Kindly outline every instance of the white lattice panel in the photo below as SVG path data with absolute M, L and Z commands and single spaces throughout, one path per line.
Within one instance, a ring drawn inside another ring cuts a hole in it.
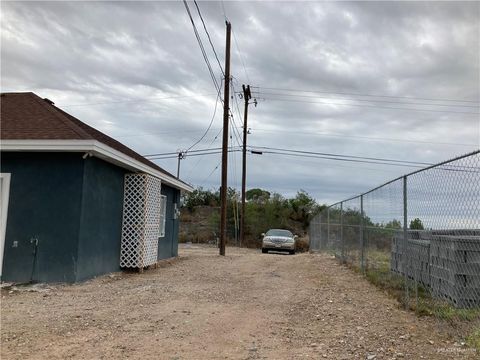
M 120 263 L 121 267 L 132 268 L 141 268 L 156 263 L 158 250 L 158 238 L 160 230 L 161 194 L 161 180 L 146 174 L 127 174 L 125 177 L 122 237 Z

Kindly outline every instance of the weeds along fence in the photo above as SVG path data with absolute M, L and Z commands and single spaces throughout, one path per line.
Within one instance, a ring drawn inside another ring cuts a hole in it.
M 480 150 L 468 154 L 416 171 L 388 182 L 372 190 L 329 206 L 311 221 L 309 230 L 311 250 L 331 252 L 340 261 L 351 266 L 364 274 L 374 283 L 392 292 L 408 307 L 421 312 L 440 312 L 446 309 L 480 309 Z

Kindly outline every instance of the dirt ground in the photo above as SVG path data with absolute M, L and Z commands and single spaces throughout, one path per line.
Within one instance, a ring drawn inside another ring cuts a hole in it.
M 255 250 L 227 248 L 227 257 L 218 257 L 216 248 L 182 245 L 179 258 L 165 262 L 158 268 L 139 273 L 115 273 L 80 284 L 24 287 L 19 290 L 2 289 L 1 306 L 1 359 L 303 359 L 307 358 L 322 359 L 442 359 L 475 358 L 476 354 L 438 330 L 438 323 L 428 318 L 417 319 L 414 314 L 401 310 L 397 303 L 358 275 L 339 265 L 328 255 L 304 254 L 293 255 L 263 254 Z

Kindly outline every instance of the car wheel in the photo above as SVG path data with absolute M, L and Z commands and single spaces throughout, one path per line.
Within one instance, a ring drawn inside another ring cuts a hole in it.
M 268 250 L 266 249 L 262 249 L 262 253 L 265 253 L 263 254 L 268 253 Z

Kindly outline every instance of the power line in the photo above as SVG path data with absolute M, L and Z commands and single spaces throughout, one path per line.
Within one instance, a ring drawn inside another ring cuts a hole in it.
M 429 98 L 406 96 L 380 95 L 372 94 L 351 93 L 347 92 L 334 92 L 330 91 L 310 90 L 293 89 L 279 88 L 252 86 L 252 88 L 264 89 L 268 90 L 287 91 L 295 92 L 316 93 L 320 93 L 342 95 L 349 95 L 369 97 L 397 98 L 414 99 L 436 101 L 443 101 L 460 102 L 479 103 L 478 101 L 472 100 L 449 99 L 441 98 Z
M 313 136 L 320 136 L 331 137 L 348 138 L 362 140 L 369 140 L 385 142 L 388 141 L 410 143 L 425 144 L 442 145 L 471 147 L 472 146 L 477 146 L 477 144 L 457 143 L 415 140 L 383 137 L 373 137 L 354 135 L 348 135 L 336 133 L 326 133 L 318 132 L 314 130 L 310 131 L 300 131 L 288 130 L 274 129 L 254 128 L 250 128 L 255 131 L 274 133 L 303 134 Z M 178 129 L 174 131 L 168 131 L 144 133 L 118 136 L 114 136 L 117 138 L 122 138 L 146 136 L 153 136 L 161 134 L 169 134 L 178 133 Z M 217 129 L 219 131 L 212 141 L 215 141 L 221 133 L 222 128 L 211 128 L 211 130 Z M 183 133 L 189 132 L 194 133 L 202 132 L 205 130 L 182 130 Z
M 222 131 L 222 128 L 220 128 L 218 132 L 210 143 L 207 148 L 207 150 L 210 150 L 213 143 L 217 140 L 219 136 Z M 199 158 L 196 163 L 195 163 L 193 167 L 190 168 L 186 177 L 189 177 L 192 171 L 198 166 L 201 161 L 201 158 Z M 219 149 L 221 149 L 220 147 Z
M 250 146 L 248 151 L 252 154 L 255 149 L 265 149 L 260 152 L 263 154 L 268 154 L 290 156 L 305 158 L 311 158 L 353 163 L 361 163 L 415 168 L 423 169 L 427 166 L 430 167 L 436 165 L 434 164 L 421 162 L 409 161 L 371 157 L 364 157 L 352 155 L 334 154 L 309 151 L 293 150 L 278 148 L 255 146 Z M 469 167 L 461 166 L 451 166 L 449 167 L 442 167 L 441 170 L 453 171 L 472 172 Z M 220 154 L 221 150 L 213 151 L 198 150 L 198 152 L 188 156 L 202 156 L 207 155 Z M 156 160 L 173 159 L 177 158 L 176 153 L 164 153 L 167 155 L 153 158 L 149 160 Z M 238 152 L 242 150 L 237 147 L 230 146 L 227 152 Z
M 317 152 L 301 150 L 292 150 L 283 148 L 279 148 L 260 146 L 248 146 L 256 149 L 263 149 L 279 151 L 303 154 L 313 155 L 326 156 L 336 157 L 357 159 L 368 160 L 381 161 L 397 163 L 406 163 L 420 165 L 425 165 L 429 166 L 434 164 L 431 163 L 420 162 L 412 161 L 408 161 L 393 159 L 380 158 L 374 157 L 370 157 L 351 155 L 345 155 L 329 153 Z
M 350 104 L 340 103 L 322 102 L 308 101 L 288 99 L 281 99 L 275 98 L 263 97 L 263 99 L 277 101 L 308 103 L 326 105 L 347 106 L 362 107 L 394 110 L 415 111 L 431 112 L 444 113 L 451 113 L 464 114 L 479 115 L 479 112 L 467 112 L 447 110 L 420 109 L 410 108 L 390 107 L 370 105 L 360 104 Z
M 238 54 L 242 65 L 247 79 L 248 83 L 250 83 L 250 79 L 246 68 L 244 60 L 239 48 L 235 33 L 236 32 L 232 31 L 235 44 L 237 51 Z
M 158 156 L 173 155 L 177 154 L 177 152 L 167 152 L 163 153 L 159 153 L 153 154 L 143 155 L 143 157 L 149 158 Z M 215 150 L 219 150 L 223 149 L 220 147 L 216 147 L 218 148 L 213 148 L 201 149 L 193 150 L 189 151 L 187 155 L 193 153 L 199 153 L 207 151 Z
M 249 148 L 250 153 L 254 149 L 262 149 L 262 153 L 285 153 L 285 155 L 292 154 L 313 156 L 318 157 L 325 157 L 332 160 L 335 158 L 342 159 L 369 161 L 377 161 L 385 163 L 404 164 L 408 164 L 428 166 L 432 165 L 431 163 L 391 159 L 375 157 L 371 157 L 352 155 L 318 152 L 302 150 L 294 150 L 282 148 L 259 146 L 255 146 L 250 145 Z M 214 154 L 220 152 L 221 148 L 213 148 L 209 149 L 202 149 L 192 150 L 190 156 L 197 156 Z M 170 152 L 166 153 L 162 153 L 147 155 L 144 155 L 150 159 L 157 159 L 176 158 L 177 154 L 176 152 Z M 235 146 L 231 145 L 228 151 L 240 151 L 242 146 Z
M 336 98 L 305 95 L 289 94 L 276 93 L 264 92 L 255 92 L 260 95 L 285 96 L 293 97 L 310 98 L 320 99 L 333 100 L 361 101 L 365 102 L 382 103 L 386 103 L 408 105 L 431 106 L 455 107 L 480 108 L 480 105 L 451 104 L 442 104 L 428 103 L 408 102 L 398 101 L 380 100 L 376 99 L 372 100 L 368 99 L 343 98 Z
M 429 164 L 427 167 L 413 164 L 426 164 L 428 163 L 411 162 L 403 161 L 397 162 L 399 161 L 385 159 L 385 161 L 381 161 L 384 159 L 379 159 L 379 161 L 363 160 L 359 160 L 358 157 L 344 158 L 331 156 L 316 155 L 318 154 L 313 152 L 295 151 L 272 151 L 268 150 L 266 151 L 262 151 L 262 153 L 273 154 L 312 158 L 316 158 L 339 161 L 354 162 L 377 164 L 394 166 L 405 167 L 410 167 L 422 169 L 422 170 L 437 166 L 437 164 Z M 468 166 L 461 166 L 451 165 L 448 167 L 444 166 L 438 168 L 445 171 L 464 172 L 477 173 L 479 172 L 477 168 Z M 252 153 L 252 150 L 249 151 Z M 391 161 L 393 162 L 386 162 Z
M 231 119 L 233 124 L 232 127 L 235 130 L 232 130 L 233 133 L 236 141 L 237 143 L 237 145 L 241 146 L 242 141 L 241 140 L 241 135 L 239 133 L 239 129 L 238 131 L 237 125 L 233 116 L 233 114 L 232 113 Z
M 202 185 L 208 180 L 219 167 L 221 164 L 221 160 L 210 173 L 202 182 Z
M 232 151 L 231 156 L 233 159 L 233 172 L 234 184 L 235 190 L 238 186 L 238 182 L 237 165 L 237 159 L 235 155 L 235 152 L 233 152 Z M 233 147 L 233 143 L 232 141 L 231 147 Z M 233 124 L 231 124 L 232 129 L 233 128 Z
M 238 115 L 239 115 L 239 118 L 241 122 L 241 126 L 243 127 L 242 112 L 241 114 L 240 108 L 238 102 L 238 100 L 236 96 L 234 96 L 235 103 Z M 234 94 L 237 93 L 235 90 L 233 83 L 232 84 L 232 88 L 234 92 Z
M 187 13 L 191 21 L 195 35 L 196 38 L 202 53 L 202 55 L 206 64 L 213 82 L 215 87 L 218 93 L 220 91 L 220 87 L 215 76 L 210 63 L 204 47 L 200 37 L 194 21 L 190 11 L 186 0 L 183 0 Z
M 376 168 L 368 167 L 361 165 L 357 165 L 350 163 L 347 165 L 343 165 L 336 163 L 329 162 L 329 166 L 334 167 L 338 167 L 352 169 L 359 169 L 380 172 L 390 172 L 398 174 L 399 173 L 395 170 L 383 168 Z M 250 149 L 249 154 L 251 156 L 253 156 L 251 151 Z M 318 158 L 312 158 L 314 159 L 318 159 Z M 321 159 L 319 159 L 319 160 L 323 160 Z
M 212 48 L 214 55 L 221 70 L 223 76 L 225 76 L 225 74 L 222 66 L 218 58 L 215 48 L 213 44 L 209 33 L 206 27 L 205 23 L 198 5 L 196 0 L 194 0 L 194 3 L 197 9 L 197 11 L 202 22 L 203 26 L 208 38 L 208 40 Z
M 233 112 L 230 110 L 231 117 L 232 123 L 233 121 L 234 126 L 232 126 L 232 131 L 234 134 L 238 145 L 241 146 L 242 141 L 241 140 L 242 137 L 238 130 L 239 128 L 236 123 Z M 234 99 L 237 107 L 237 111 L 239 116 L 239 120 L 241 123 L 241 127 L 243 127 L 243 121 L 241 120 L 241 116 L 240 112 L 238 108 L 238 103 L 235 101 L 237 100 L 235 96 L 233 96 Z M 234 94 L 235 90 L 233 84 L 232 85 L 232 91 Z
M 212 151 L 208 152 L 206 152 L 191 154 L 187 156 L 190 157 L 209 155 L 219 154 L 222 152 L 220 151 Z M 168 155 L 164 156 L 154 157 L 149 158 L 149 160 L 159 160 L 170 159 L 174 159 L 178 158 L 178 157 L 177 153 L 176 155 Z M 237 152 L 241 151 L 241 149 L 229 149 L 228 152 Z
M 223 0 L 221 0 L 221 4 L 222 8 L 225 21 L 228 21 L 228 19 L 226 15 L 224 4 Z
M 315 155 L 311 155 L 285 152 L 267 150 L 262 152 L 262 153 L 283 155 L 299 157 L 312 158 L 317 158 L 330 160 L 341 161 L 360 163 L 364 163 L 375 164 L 395 166 L 406 167 L 423 168 L 423 166 L 411 165 L 385 162 L 375 161 L 361 160 L 341 158 L 328 157 Z
M 410 140 L 393 138 L 377 137 L 372 137 L 353 135 L 338 134 L 317 132 L 312 130 L 308 132 L 296 131 L 275 129 L 275 130 L 270 129 L 252 128 L 252 130 L 257 131 L 270 132 L 274 133 L 278 132 L 289 133 L 289 134 L 293 133 L 310 135 L 332 137 L 349 138 L 369 140 L 380 141 L 389 141 L 411 143 L 420 143 L 441 145 L 464 146 L 478 146 L 475 144 L 464 144 L 458 143 L 438 142 L 415 140 Z
M 212 125 L 216 114 L 218 102 L 220 95 L 221 88 L 219 88 L 219 89 L 215 103 L 214 112 L 211 119 L 209 124 L 203 135 L 201 136 L 199 140 L 198 140 L 192 145 L 187 149 L 187 152 L 193 148 L 195 146 L 202 141 L 210 129 Z

